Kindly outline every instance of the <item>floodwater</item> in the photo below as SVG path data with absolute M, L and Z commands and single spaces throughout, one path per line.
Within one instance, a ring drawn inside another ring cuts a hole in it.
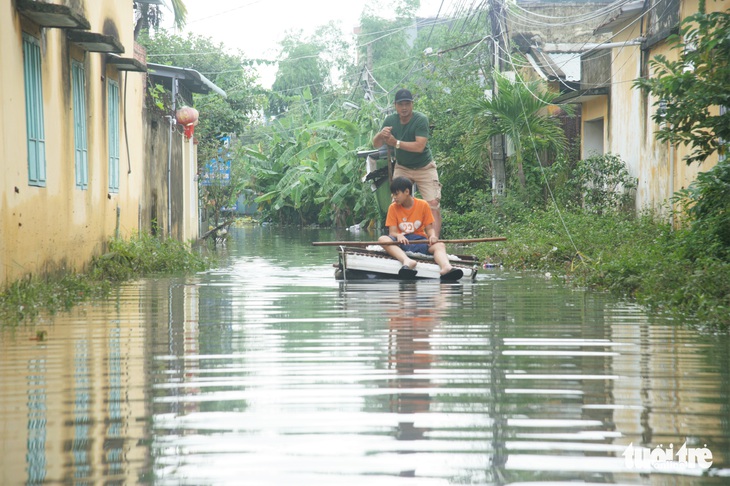
M 547 483 L 730 484 L 730 341 L 727 334 L 704 331 L 700 325 L 647 316 L 641 309 L 603 294 L 571 289 L 541 276 L 483 269 L 475 283 L 335 282 L 333 275 L 335 247 L 313 247 L 310 241 L 354 238 L 329 231 L 290 231 L 258 227 L 232 230 L 220 267 L 191 277 L 146 279 L 122 286 L 110 299 L 85 305 L 32 325 L 0 329 L 0 484 L 322 485 L 357 486 Z M 37 330 L 47 331 L 46 340 L 34 340 Z

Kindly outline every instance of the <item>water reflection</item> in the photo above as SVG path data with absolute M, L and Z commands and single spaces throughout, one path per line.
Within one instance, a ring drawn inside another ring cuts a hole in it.
M 603 295 L 569 290 L 544 279 L 504 273 L 482 273 L 477 282 L 445 286 L 437 282 L 336 282 L 334 276 L 335 249 L 310 246 L 310 241 L 349 238 L 317 230 L 288 233 L 266 228 L 238 230 L 225 249 L 222 267 L 191 278 L 149 279 L 123 286 L 111 299 L 80 307 L 70 314 L 48 318 L 37 327 L 48 331 L 47 341 L 31 341 L 36 328 L 4 328 L 0 337 L 0 484 L 76 483 L 397 485 L 404 484 L 506 484 L 522 482 L 576 482 L 642 484 L 724 484 L 728 474 L 728 335 L 703 335 L 680 323 L 648 318 L 641 310 Z M 713 468 L 662 468 L 649 464 L 626 464 L 626 447 L 672 447 L 675 452 L 687 440 L 687 447 L 711 449 Z

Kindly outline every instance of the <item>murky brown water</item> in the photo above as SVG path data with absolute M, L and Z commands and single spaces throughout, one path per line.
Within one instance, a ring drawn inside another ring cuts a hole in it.
M 311 247 L 310 241 L 352 238 L 325 231 L 293 235 L 265 227 L 234 230 L 223 267 L 190 278 L 148 279 L 123 286 L 113 297 L 46 320 L 34 326 L 0 330 L 0 484 L 104 484 L 387 485 L 504 484 L 523 482 L 572 482 L 642 484 L 727 484 L 730 480 L 727 458 L 730 450 L 730 341 L 727 334 L 704 334 L 685 324 L 646 316 L 640 309 L 600 294 L 571 290 L 543 278 L 498 271 L 483 271 L 476 282 L 445 286 L 436 282 L 338 283 L 333 277 L 334 247 Z M 643 461 L 625 453 L 629 445 L 655 451 Z M 47 341 L 32 341 L 37 328 L 48 331 Z M 685 442 L 688 455 L 676 456 Z

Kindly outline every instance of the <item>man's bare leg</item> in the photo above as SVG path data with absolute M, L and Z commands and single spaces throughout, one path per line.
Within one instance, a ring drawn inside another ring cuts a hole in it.
M 437 237 L 440 237 L 440 233 L 442 222 L 440 207 L 438 206 L 439 202 L 435 200 L 427 201 L 431 209 L 434 219 L 433 228 Z

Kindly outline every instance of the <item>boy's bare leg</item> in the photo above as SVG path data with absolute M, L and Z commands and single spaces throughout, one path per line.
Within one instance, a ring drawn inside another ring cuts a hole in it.
M 447 254 L 446 249 L 444 244 L 439 242 L 434 244 L 429 247 L 429 252 L 433 255 L 434 259 L 440 268 L 440 274 L 443 275 L 447 273 L 453 269 Z
M 400 261 L 402 265 L 405 265 L 412 269 L 416 268 L 417 262 L 409 258 L 407 254 L 397 245 L 390 244 L 388 245 L 382 245 L 386 253 Z M 385 235 L 380 237 L 378 241 L 384 243 L 393 241 L 390 237 Z

